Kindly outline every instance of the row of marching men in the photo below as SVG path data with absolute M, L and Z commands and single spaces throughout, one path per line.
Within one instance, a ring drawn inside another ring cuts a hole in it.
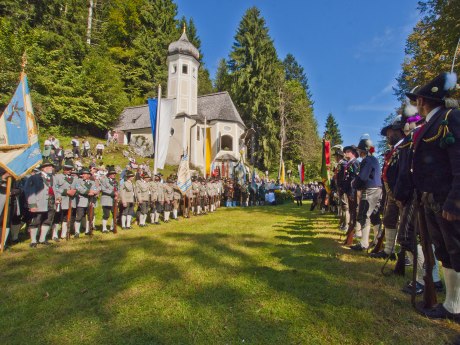
M 82 234 L 91 235 L 95 227 L 95 210 L 99 202 L 102 209 L 102 233 L 117 232 L 117 224 L 121 224 L 123 230 L 131 229 L 135 218 L 141 227 L 146 226 L 149 217 L 152 224 L 160 224 L 160 216 L 166 224 L 171 218 L 178 220 L 179 211 L 185 219 L 193 215 L 203 215 L 214 211 L 219 207 L 223 190 L 221 181 L 216 179 L 209 180 L 199 177 L 192 177 L 192 184 L 183 194 L 177 185 L 175 177 L 171 176 L 163 183 L 161 174 L 157 174 L 153 177 L 147 173 L 135 174 L 131 171 L 126 171 L 123 181 L 117 182 L 117 172 L 113 166 L 108 166 L 106 174 L 99 174 L 96 167 L 84 168 L 77 172 L 71 161 L 66 161 L 61 172 L 55 174 L 53 161 L 44 160 L 42 164 L 28 176 L 19 181 L 14 181 L 9 200 L 9 213 L 7 223 L 7 238 L 11 244 L 18 242 L 20 229 L 26 224 L 30 237 L 30 247 L 49 245 L 48 238 L 57 242 L 61 239 L 69 239 L 72 232 L 75 239 Z M 7 171 L 0 171 L 1 178 L 0 191 L 0 208 L 3 212 L 6 199 L 6 180 L 11 176 Z
M 458 102 L 449 97 L 453 91 L 459 88 L 455 73 L 442 73 L 424 86 L 415 88 L 407 94 L 407 102 L 402 108 L 402 113 L 381 130 L 381 135 L 386 137 L 389 149 L 385 156 L 385 163 L 381 171 L 378 159 L 372 153 L 372 146 L 368 138 L 363 138 L 357 147 L 348 146 L 336 152 L 338 167 L 335 178 L 342 212 L 341 227 L 347 234 L 345 244 L 355 251 L 369 251 L 375 246 L 369 257 L 391 260 L 396 258 L 395 248 L 398 242 L 401 249 L 394 273 L 404 274 L 405 253 L 412 255 L 414 271 L 413 279 L 402 290 L 411 294 L 417 311 L 428 318 L 437 319 L 450 319 L 460 324 L 460 113 Z M 444 303 L 437 303 L 436 292 L 445 291 Z M 438 259 L 442 263 L 444 284 L 439 273 Z M 416 304 L 414 297 L 423 293 L 423 301 Z M 374 231 L 374 241 L 370 244 L 369 237 L 372 227 Z M 383 227 L 380 227 L 380 213 L 383 213 Z M 353 246 L 353 237 L 358 240 Z

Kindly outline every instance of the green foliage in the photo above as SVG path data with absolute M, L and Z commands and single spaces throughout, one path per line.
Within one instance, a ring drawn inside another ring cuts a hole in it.
M 289 190 L 282 190 L 284 191 L 279 190 L 275 190 L 275 199 L 278 205 L 279 204 L 291 203 L 294 201 L 294 197 L 293 193 Z
M 253 7 L 248 9 L 241 20 L 235 36 L 234 42 L 228 63 L 233 80 L 231 91 L 233 98 L 242 117 L 248 127 L 253 127 L 256 131 L 255 149 L 252 156 L 257 166 L 263 169 L 268 168 L 277 161 L 277 153 L 279 149 L 278 139 L 279 127 L 276 115 L 278 108 L 278 92 L 284 78 L 281 65 L 264 19 L 257 8 Z
M 225 91 L 231 92 L 231 77 L 228 69 L 227 62 L 224 58 L 219 61 L 219 63 L 214 81 L 214 87 L 216 91 L 216 92 L 220 92 Z
M 286 55 L 284 61 L 283 59 L 283 64 L 285 72 L 286 80 L 297 80 L 302 86 L 307 94 L 310 100 L 312 96 L 310 90 L 309 91 L 308 79 L 304 71 L 304 69 L 297 61 L 293 55 L 290 53 Z
M 325 139 L 330 141 L 331 147 L 337 145 L 339 145 L 343 143 L 339 127 L 332 113 L 329 113 L 326 122 L 324 136 Z
M 407 39 L 405 52 L 407 57 L 402 65 L 402 70 L 398 78 L 398 85 L 395 91 L 399 99 L 403 101 L 405 97 L 404 93 L 411 90 L 415 86 L 424 84 L 440 73 L 450 71 L 459 37 L 460 19 L 460 1 L 438 0 L 427 0 L 419 2 L 419 9 L 423 16 Z M 457 58 L 454 70 L 458 73 L 460 72 L 460 58 Z

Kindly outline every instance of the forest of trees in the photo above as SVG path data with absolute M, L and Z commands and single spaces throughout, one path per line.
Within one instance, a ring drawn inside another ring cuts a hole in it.
M 284 60 L 279 58 L 269 33 L 268 27 L 258 8 L 249 8 L 241 20 L 227 59 L 222 59 L 213 82 L 204 62 L 198 30 L 192 18 L 178 18 L 178 6 L 171 0 L 59 0 L 35 1 L 0 0 L 0 107 L 6 106 L 16 86 L 21 68 L 21 56 L 26 52 L 28 62 L 27 69 L 38 124 L 49 132 L 66 134 L 91 132 L 97 134 L 112 126 L 125 106 L 145 104 L 147 98 L 156 96 L 155 86 L 159 84 L 166 88 L 167 76 L 166 60 L 168 44 L 178 39 L 185 23 L 189 40 L 200 50 L 199 95 L 219 91 L 228 91 L 248 128 L 253 129 L 247 143 L 253 164 L 262 169 L 277 170 L 281 149 L 287 169 L 293 170 L 302 161 L 306 164 L 307 176 L 316 176 L 318 169 L 320 143 L 307 76 L 292 54 L 288 54 Z

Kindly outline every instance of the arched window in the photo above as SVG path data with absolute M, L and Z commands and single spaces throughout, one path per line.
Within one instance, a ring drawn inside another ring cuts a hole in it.
M 223 135 L 221 138 L 221 150 L 232 151 L 233 151 L 233 140 L 232 136 L 228 135 Z

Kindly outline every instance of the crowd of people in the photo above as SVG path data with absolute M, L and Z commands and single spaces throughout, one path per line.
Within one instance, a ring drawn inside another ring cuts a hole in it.
M 149 223 L 157 225 L 181 218 L 188 218 L 193 215 L 198 216 L 214 212 L 222 206 L 231 207 L 246 207 L 258 205 L 276 205 L 275 190 L 281 187 L 273 181 L 256 178 L 252 182 L 227 178 L 191 176 L 191 187 L 182 192 L 177 183 L 177 174 L 164 179 L 162 173 L 152 174 L 147 164 L 137 164 L 133 157 L 122 171 L 120 167 L 97 165 L 97 157 L 91 156 L 89 167 L 83 167 L 78 151 L 73 151 L 68 158 L 58 164 L 49 156 L 44 158 L 42 164 L 23 179 L 13 182 L 10 199 L 7 244 L 11 246 L 19 241 L 20 229 L 26 229 L 30 238 L 30 247 L 48 246 L 50 239 L 56 242 L 70 237 L 79 238 L 81 234 L 92 235 L 95 228 L 105 233 L 117 231 L 117 224 L 124 230 L 132 229 L 135 222 L 141 228 Z M 3 212 L 5 203 L 6 181 L 10 174 L 3 170 L 0 174 L 2 178 L 0 186 L 0 207 Z M 101 225 L 97 226 L 96 213 L 97 205 L 101 206 L 102 214 Z M 48 150 L 49 138 L 44 144 L 44 151 Z
M 407 93 L 408 101 L 391 123 L 382 129 L 381 134 L 386 137 L 389 149 L 385 154 L 382 169 L 369 136 L 361 136 L 358 145 L 338 146 L 333 147 L 336 166 L 330 190 L 321 183 L 279 185 L 273 181 L 259 179 L 245 182 L 228 179 L 192 177 L 191 187 L 183 193 L 177 183 L 177 176 L 172 175 L 165 179 L 160 173 L 152 175 L 147 166 L 138 166 L 132 159 L 123 171 L 118 171 L 114 166 L 98 167 L 95 162 L 103 156 L 104 145 L 100 142 L 96 148 L 96 154 L 89 167 L 83 167 L 80 160 L 80 143 L 78 137 L 72 138 L 72 152 L 64 151 L 58 140 L 52 136 L 45 141 L 44 162 L 26 178 L 14 182 L 11 194 L 8 232 L 9 243 L 16 243 L 21 228 L 26 228 L 30 235 L 30 247 L 49 246 L 49 238 L 57 242 L 70 236 L 91 235 L 96 228 L 95 209 L 98 202 L 102 208 L 101 232 L 132 229 L 135 221 L 140 228 L 152 224 L 209 214 L 224 206 L 228 207 L 276 204 L 275 189 L 291 190 L 299 207 L 304 199 L 312 199 L 311 211 L 318 207 L 323 213 L 327 209 L 336 210 L 340 217 L 340 228 L 345 234 L 344 244 L 358 252 L 367 252 L 370 258 L 397 260 L 396 267 L 404 267 L 408 256 L 416 271 L 416 279 L 403 287 L 403 292 L 425 295 L 424 302 L 416 307 L 422 314 L 430 318 L 447 318 L 460 322 L 460 113 L 457 102 L 448 97 L 453 87 L 450 74 L 443 73 L 428 83 Z M 446 291 L 445 301 L 439 304 L 431 303 L 427 298 L 429 290 Z M 4 210 L 7 172 L 1 170 L 0 209 Z M 89 143 L 83 140 L 83 156 L 91 155 Z M 438 260 L 443 264 L 444 285 L 441 280 Z M 107 141 L 117 140 L 109 131 Z
M 444 72 L 422 87 L 418 87 L 407 94 L 407 101 L 392 122 L 381 130 L 381 135 L 386 137 L 389 150 L 385 152 L 383 168 L 375 154 L 373 144 L 368 136 L 362 136 L 357 146 L 351 145 L 343 147 L 339 145 L 333 148 L 336 165 L 329 195 L 323 193 L 321 207 L 337 210 L 340 217 L 340 229 L 345 232 L 345 245 L 358 252 L 367 252 L 369 257 L 377 259 L 396 260 L 395 273 L 399 273 L 406 262 L 406 252 L 414 266 L 416 278 L 401 289 L 405 292 L 414 295 L 423 293 L 424 299 L 416 307 L 421 314 L 434 319 L 446 318 L 460 322 L 460 114 L 458 102 L 449 97 L 449 92 L 456 88 L 456 77 Z M 436 292 L 445 291 L 446 295 L 443 303 L 436 304 Z M 442 284 L 438 260 L 442 263 L 444 282 Z M 397 254 L 395 248 L 401 248 Z

